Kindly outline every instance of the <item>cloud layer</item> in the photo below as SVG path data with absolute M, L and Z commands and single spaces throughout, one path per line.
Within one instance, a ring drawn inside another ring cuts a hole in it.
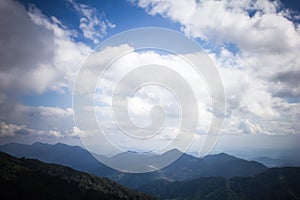
M 223 134 L 232 135 L 248 134 L 255 135 L 279 135 L 300 134 L 300 83 L 299 79 L 300 71 L 300 26 L 293 20 L 300 14 L 295 11 L 286 9 L 280 1 L 254 0 L 231 1 L 227 0 L 196 1 L 156 0 L 131 1 L 136 6 L 146 11 L 149 15 L 160 16 L 170 21 L 180 24 L 183 33 L 203 44 L 212 61 L 217 67 L 224 84 L 227 98 L 227 111 Z M 67 27 L 64 23 L 54 16 L 47 16 L 32 4 L 27 9 L 16 1 L 5 0 L 0 2 L 0 61 L 0 138 L 37 138 L 41 140 L 46 138 L 59 139 L 76 136 L 75 132 L 85 137 L 94 134 L 78 129 L 73 122 L 73 112 L 71 108 L 64 108 L 45 106 L 31 106 L 20 104 L 19 97 L 26 94 L 43 94 L 49 91 L 53 91 L 61 94 L 71 93 L 74 81 L 82 63 L 93 50 L 79 39 L 80 34 L 95 45 L 116 25 L 107 19 L 104 13 L 100 13 L 93 7 L 70 0 L 68 4 L 78 16 L 79 30 L 73 30 Z M 160 64 L 177 66 L 181 64 L 176 57 L 163 55 L 156 52 L 135 52 L 119 60 L 115 69 L 107 76 L 106 85 L 98 96 L 101 103 L 97 109 L 105 123 L 111 111 L 106 108 L 111 102 L 112 82 L 116 76 L 129 69 L 132 64 L 136 66 L 155 61 Z M 149 112 L 154 105 L 161 104 L 168 112 L 169 116 L 175 120 L 178 116 L 176 104 L 176 100 L 157 87 L 149 87 L 139 91 L 129 99 L 129 112 L 134 122 L 143 126 L 150 124 Z M 210 108 L 210 99 L 203 94 L 199 94 L 202 101 L 199 110 L 202 120 L 202 125 L 198 130 L 200 134 L 206 132 L 212 114 Z M 125 49 L 133 50 L 129 43 L 118 46 L 111 47 L 99 52 L 102 58 L 109 59 L 117 55 Z M 170 124 L 171 131 L 161 139 L 169 140 L 176 128 Z M 83 89 L 89 86 L 88 82 L 91 77 L 100 74 L 86 74 L 86 85 L 82 85 Z M 181 72 L 187 76 L 193 79 L 192 73 Z M 89 63 L 99 67 L 100 63 Z M 168 80 L 173 78 L 166 76 Z

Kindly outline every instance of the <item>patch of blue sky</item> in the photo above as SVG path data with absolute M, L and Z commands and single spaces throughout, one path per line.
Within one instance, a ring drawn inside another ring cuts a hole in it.
M 300 97 L 291 97 L 287 98 L 287 101 L 290 103 L 300 103 Z
M 31 94 L 22 95 L 19 99 L 21 102 L 22 103 L 29 106 L 45 106 L 54 107 L 67 108 L 72 107 L 72 94 L 70 93 L 60 93 L 53 91 L 47 91 L 41 94 L 35 94 L 31 93 Z

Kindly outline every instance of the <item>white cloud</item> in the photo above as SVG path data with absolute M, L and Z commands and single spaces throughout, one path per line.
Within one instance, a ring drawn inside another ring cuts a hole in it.
M 139 89 L 134 87 L 136 82 L 146 82 L 151 76 L 147 73 L 142 72 L 135 76 L 134 77 L 130 76 L 130 81 L 123 84 L 119 83 L 118 82 L 126 75 L 130 75 L 133 70 L 148 64 L 157 64 L 165 66 L 176 71 L 180 77 L 186 80 L 194 91 L 196 96 L 199 100 L 199 105 L 203 106 L 198 108 L 199 112 L 203 116 L 202 121 L 201 132 L 206 132 L 209 125 L 210 117 L 209 109 L 211 102 L 208 92 L 202 79 L 202 77 L 197 77 L 195 73 L 187 63 L 178 57 L 169 55 L 160 55 L 154 52 L 151 51 L 147 52 L 132 52 L 123 56 L 110 65 L 109 69 L 107 69 L 102 77 L 102 81 L 98 84 L 102 86 L 98 90 L 99 93 L 96 94 L 97 112 L 102 116 L 101 119 L 105 120 L 109 117 L 102 115 L 104 111 L 98 110 L 102 108 L 105 109 L 113 104 L 111 100 L 117 82 L 122 87 L 120 95 L 125 95 L 127 90 L 133 91 L 137 89 L 132 95 L 125 98 L 125 105 L 123 101 L 117 102 L 121 104 L 119 105 L 114 104 L 114 106 L 122 108 L 128 106 L 126 102 L 130 102 L 128 111 L 131 116 L 133 121 L 135 121 L 143 127 L 144 125 L 149 123 L 150 111 L 153 106 L 160 105 L 164 108 L 168 118 L 171 118 L 177 122 L 172 122 L 176 126 L 181 114 L 179 105 L 183 108 L 180 109 L 194 109 L 190 101 L 187 102 L 177 102 L 177 98 L 183 98 L 177 96 L 174 97 L 171 91 L 158 85 L 144 86 Z M 179 80 L 171 74 L 162 74 L 158 72 L 153 72 L 152 81 L 159 77 L 169 84 L 168 86 L 174 91 L 184 89 L 182 86 L 185 83 L 178 83 Z M 101 53 L 97 53 L 99 60 L 102 60 Z M 125 112 L 123 117 L 127 117 L 128 113 Z M 124 44 L 118 47 L 123 48 Z M 116 47 L 114 51 L 118 51 Z M 187 97 L 190 94 L 186 94 Z
M 72 135 L 73 119 L 73 113 L 71 108 L 62 109 L 57 107 L 39 106 L 37 107 L 24 105 L 18 101 L 19 96 L 30 93 L 37 93 L 41 94 L 48 91 L 63 92 L 71 92 L 74 80 L 82 63 L 92 50 L 86 45 L 73 39 L 77 36 L 76 31 L 68 29 L 65 25 L 54 16 L 50 17 L 45 16 L 39 9 L 32 5 L 26 10 L 21 4 L 16 1 L 9 1 L 5 0 L 0 2 L 0 26 L 3 27 L 0 32 L 0 41 L 1 45 L 0 52 L 0 89 L 1 93 L 0 100 L 0 105 L 1 135 L 4 137 L 8 136 L 21 137 L 26 140 L 25 136 L 29 138 L 36 139 L 64 138 Z
M 13 124 L 7 124 L 4 122 L 0 122 L 0 137 L 11 137 L 15 136 L 15 133 L 20 130 L 24 128 L 26 126 L 21 126 Z
M 166 1 L 156 0 L 142 0 L 137 2 L 139 6 L 146 9 L 149 14 L 154 15 L 158 14 L 170 19 L 173 21 L 178 22 L 182 25 L 182 30 L 189 36 L 202 38 L 208 41 L 212 40 L 218 43 L 231 42 L 235 44 L 242 49 L 277 52 L 285 51 L 289 49 L 299 47 L 299 30 L 295 27 L 293 23 L 284 17 L 284 13 L 289 11 L 280 11 L 279 3 L 275 1 L 262 0 L 258 1 L 248 0 L 238 2 L 225 0 L 219 1 L 215 0 L 209 1 L 174 1 L 170 0 Z M 251 10 L 256 12 L 253 17 L 248 15 Z
M 13 102 L 12 104 L 7 103 L 6 107 L 2 106 L 0 110 L 2 114 L 0 116 L 0 120 L 4 120 L 8 123 L 18 124 L 25 125 L 29 128 L 40 130 L 57 130 L 65 132 L 71 130 L 73 126 L 73 122 L 72 115 L 73 117 L 73 112 L 71 108 L 61 109 L 63 108 L 40 106 L 36 107 L 32 106 L 27 106 L 20 103 Z
M 34 142 L 34 138 L 37 138 L 42 140 L 45 139 L 49 139 L 58 141 L 58 140 L 63 138 L 78 137 L 73 131 L 68 132 L 64 132 L 57 130 L 41 130 L 30 128 L 29 128 L 25 125 L 20 125 L 11 123 L 7 123 L 2 121 L 0 123 L 0 137 L 4 138 L 5 139 L 10 138 L 19 139 L 23 139 L 26 137 L 27 139 L 31 138 Z
M 47 28 L 50 32 L 54 32 L 54 45 L 55 47 L 53 51 L 54 55 L 52 62 L 48 64 L 48 67 L 54 68 L 59 75 L 58 75 L 56 83 L 58 85 L 52 86 L 54 90 L 59 90 L 62 88 L 72 88 L 74 80 L 85 58 L 92 52 L 91 48 L 84 44 L 80 42 L 74 42 L 73 36 L 74 37 L 76 36 L 76 32 L 72 30 L 66 29 L 59 20 L 54 17 L 51 18 L 51 20 L 45 16 L 44 16 L 37 8 L 33 7 L 29 10 L 29 14 L 33 22 L 42 27 Z M 53 80 L 48 83 L 54 83 L 55 81 Z M 41 75 L 43 75 L 43 71 L 42 70 Z M 44 81 L 38 80 L 42 83 Z M 45 77 L 41 76 L 39 77 Z
M 75 117 L 79 122 L 78 127 L 88 133 L 92 132 L 96 128 L 93 124 L 87 125 L 93 121 L 94 114 L 88 115 L 82 113 L 95 111 L 99 123 L 104 130 L 105 134 L 110 140 L 123 147 L 127 145 L 127 149 L 139 149 L 148 147 L 157 150 L 163 147 L 172 141 L 179 131 L 192 135 L 196 132 L 185 127 L 187 130 L 180 130 L 181 120 L 181 109 L 186 110 L 184 119 L 187 124 L 193 123 L 198 118 L 189 118 L 196 108 L 193 103 L 190 92 L 187 92 L 185 85 L 189 85 L 195 94 L 198 101 L 199 124 L 198 131 L 202 134 L 207 133 L 212 115 L 211 110 L 211 100 L 204 81 L 186 61 L 179 57 L 172 55 L 164 55 L 150 50 L 140 52 L 132 51 L 133 48 L 127 44 L 123 45 L 105 48 L 98 52 L 93 53 L 90 58 L 86 61 L 76 83 L 78 87 L 78 94 L 93 100 L 94 96 L 85 93 L 89 91 L 94 91 L 95 87 L 92 83 L 102 76 L 95 94 L 95 108 L 91 105 L 80 107 L 75 111 Z M 145 71 L 134 71 L 149 64 L 166 66 L 166 68 L 172 69 L 176 72 L 171 73 L 167 73 L 159 71 L 153 71 L 145 73 Z M 115 125 L 116 120 L 124 130 L 138 137 L 145 137 L 150 138 L 146 145 L 142 142 L 135 142 L 125 134 Z M 164 122 L 162 131 L 158 135 L 151 128 L 147 130 L 139 129 L 150 125 L 152 121 L 154 125 L 160 122 Z M 95 137 L 94 133 L 83 139 L 86 141 L 101 141 L 98 139 L 87 139 Z M 115 100 L 113 107 L 118 113 L 113 114 L 112 105 L 113 95 Z M 153 84 L 156 80 L 162 80 L 161 85 Z M 123 83 L 118 81 L 124 81 L 124 76 L 128 76 L 127 81 Z M 118 58 L 112 63 L 108 62 L 114 58 Z M 138 83 L 146 83 L 146 85 L 135 85 Z M 165 120 L 163 117 L 161 111 L 165 112 Z M 116 86 L 121 87 L 117 90 L 121 92 L 116 92 Z M 157 109 L 157 105 L 161 106 L 162 110 Z M 181 81 L 178 77 L 184 79 L 186 83 Z M 107 69 L 106 63 L 111 63 Z M 198 55 L 185 55 L 192 57 Z M 82 115 L 85 117 L 78 117 Z
M 79 27 L 82 31 L 85 38 L 92 40 L 94 44 L 96 44 L 100 42 L 99 40 L 104 37 L 107 33 L 107 29 L 111 29 L 116 27 L 116 25 L 109 21 L 106 17 L 104 13 L 100 14 L 99 15 L 98 11 L 94 8 L 85 4 L 76 3 L 74 0 L 70 0 L 67 2 L 69 2 L 80 16 L 80 22 Z
M 89 47 L 79 42 L 74 42 L 73 38 L 76 34 L 75 32 L 66 28 L 57 18 L 53 17 L 49 18 L 42 14 L 41 11 L 31 4 L 28 11 L 16 1 L 2 1 L 0 5 L 1 14 L 0 19 L 1 27 L 6 27 L 0 30 L 1 51 L 0 56 L 1 61 L 0 68 L 0 90 L 4 92 L 18 94 L 30 93 L 31 92 L 42 93 L 49 90 L 61 91 L 72 88 L 73 81 L 80 67 L 80 65 L 91 51 Z
M 136 88 L 134 82 L 146 80 L 150 77 L 154 78 L 162 76 L 164 80 L 175 83 L 172 85 L 181 88 L 181 84 L 174 77 L 168 74 L 152 73 L 141 73 L 133 77 L 125 84 L 121 83 L 122 91 L 129 89 L 133 90 L 136 89 L 134 94 L 128 95 L 124 99 L 127 101 L 118 101 L 114 108 L 123 108 L 128 106 L 128 111 L 118 113 L 119 125 L 128 130 L 131 130 L 134 135 L 147 136 L 152 134 L 145 131 L 141 133 L 135 130 L 124 120 L 129 117 L 136 126 L 143 127 L 151 124 L 151 108 L 156 105 L 161 105 L 166 113 L 166 118 L 172 122 L 166 125 L 165 131 L 156 138 L 155 143 L 148 142 L 144 147 L 142 143 L 132 142 L 115 126 L 111 108 L 113 91 L 117 83 L 126 75 L 130 74 L 133 69 L 149 64 L 158 64 L 174 68 L 178 68 L 180 76 L 185 77 L 191 85 L 200 88 L 206 88 L 198 82 L 193 72 L 188 70 L 188 66 L 175 56 L 169 55 L 162 55 L 151 51 L 135 52 L 128 44 L 106 48 L 101 51 L 94 54 L 91 59 L 87 64 L 92 67 L 90 73 L 97 77 L 102 73 L 106 66 L 102 63 L 106 63 L 111 59 L 118 57 L 106 70 L 102 78 L 101 87 L 96 90 L 96 105 L 95 112 L 104 129 L 107 130 L 106 135 L 110 140 L 123 147 L 127 145 L 127 149 L 138 150 L 145 148 L 160 148 L 172 141 L 179 130 L 180 118 L 180 111 L 178 114 L 177 100 L 169 97 L 173 96 L 162 88 L 145 86 L 139 89 Z M 296 114 L 299 107 L 291 104 L 285 99 L 280 97 L 274 96 L 270 90 L 270 85 L 267 78 L 274 76 L 272 75 L 261 76 L 262 71 L 258 71 L 253 67 L 257 64 L 259 59 L 250 58 L 243 54 L 234 54 L 224 47 L 220 54 L 209 53 L 218 69 L 223 80 L 227 96 L 227 115 L 224 126 L 223 134 L 233 135 L 248 134 L 281 135 L 294 134 L 298 133 L 296 124 L 300 114 Z M 200 142 L 208 129 L 212 115 L 210 97 L 202 89 L 198 94 L 199 100 L 199 111 L 200 125 L 198 130 L 200 134 Z M 268 60 L 266 55 L 262 62 L 266 63 L 275 61 Z M 121 57 L 117 56 L 124 52 L 129 51 L 131 52 Z M 190 58 L 199 55 L 195 54 L 185 55 Z M 194 134 L 189 130 L 184 130 L 189 134 Z M 125 93 L 117 93 L 122 97 Z M 92 112 L 93 108 L 89 107 L 88 110 Z M 266 68 L 270 68 L 269 64 Z
M 279 1 L 257 0 L 230 1 L 226 0 L 198 1 L 181 1 L 141 0 L 135 2 L 139 7 L 143 8 L 151 15 L 160 15 L 170 20 L 181 24 L 183 32 L 190 37 L 203 39 L 208 45 L 207 50 L 218 69 L 223 80 L 227 98 L 227 116 L 224 127 L 224 133 L 232 134 L 241 133 L 284 134 L 298 133 L 298 115 L 294 114 L 300 108 L 293 103 L 289 103 L 291 98 L 300 98 L 300 82 L 298 76 L 300 72 L 299 64 L 300 42 L 300 26 L 291 21 L 300 14 L 286 9 Z M 229 44 L 235 45 L 238 49 L 234 51 Z M 208 48 L 213 45 L 213 49 Z

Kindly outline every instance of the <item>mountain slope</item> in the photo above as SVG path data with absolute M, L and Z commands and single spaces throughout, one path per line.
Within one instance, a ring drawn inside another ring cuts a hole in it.
M 0 152 L 0 186 L 1 188 L 0 199 L 22 199 L 26 198 L 35 199 L 125 199 L 154 199 L 151 197 L 126 188 L 106 178 L 100 178 L 96 176 L 74 170 L 68 167 L 54 164 L 48 164 L 32 159 L 19 159 L 11 156 L 5 153 Z
M 263 200 L 300 199 L 300 167 L 286 167 L 284 168 L 273 168 L 268 170 L 253 177 L 237 177 L 229 179 L 218 177 L 204 177 L 192 180 L 171 182 L 164 180 L 159 180 L 143 186 L 138 189 L 141 191 L 153 195 L 161 199 L 187 199 L 216 200 L 221 199 L 236 200 L 240 199 L 247 200 L 255 199 L 258 200 L 262 199 Z

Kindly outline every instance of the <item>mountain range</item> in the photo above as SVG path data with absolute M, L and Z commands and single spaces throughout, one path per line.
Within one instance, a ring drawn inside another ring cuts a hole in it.
M 183 154 L 180 158 L 168 166 L 155 172 L 145 173 L 127 173 L 118 171 L 105 166 L 96 159 L 86 150 L 80 147 L 61 144 L 54 145 L 39 143 L 28 145 L 13 143 L 0 146 L 0 150 L 19 158 L 0 152 L 0 175 L 1 199 L 19 199 L 24 197 L 33 199 L 151 199 L 155 197 L 162 200 L 172 199 L 179 200 L 204 200 L 227 200 L 270 199 L 274 200 L 285 199 L 300 199 L 300 167 L 268 168 L 258 162 L 245 160 L 223 153 L 207 156 L 203 158 L 198 158 L 174 149 L 161 155 L 147 155 L 154 159 L 161 159 L 165 156 Z M 133 152 L 125 152 L 108 159 L 119 160 L 127 160 L 133 158 Z M 57 164 L 48 164 L 43 162 L 55 163 Z
M 100 162 L 92 156 L 90 152 L 78 146 L 71 146 L 59 143 L 54 145 L 39 143 L 35 143 L 31 145 L 12 143 L 0 146 L 0 151 L 5 152 L 17 157 L 22 157 L 38 159 L 44 162 L 59 164 L 74 168 L 74 169 L 104 177 L 107 177 L 119 183 L 132 188 L 139 188 L 144 185 L 157 180 L 178 181 L 188 180 L 200 177 L 221 177 L 228 178 L 238 176 L 252 176 L 267 170 L 267 167 L 257 162 L 244 160 L 224 153 L 213 155 L 209 155 L 203 158 L 194 157 L 188 154 L 184 154 L 176 149 L 171 150 L 161 155 L 151 155 L 156 159 L 162 159 L 166 156 L 175 155 L 181 155 L 181 157 L 170 165 L 154 172 L 146 173 L 127 173 L 118 171 L 110 168 Z M 132 157 L 132 152 L 125 152 L 106 159 L 118 160 L 122 162 L 129 161 Z

